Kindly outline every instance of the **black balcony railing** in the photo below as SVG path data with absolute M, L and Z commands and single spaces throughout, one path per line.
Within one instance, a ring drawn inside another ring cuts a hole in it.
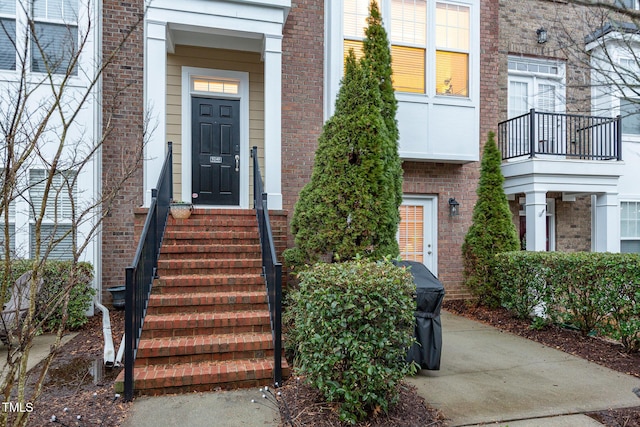
M 253 147 L 252 152 L 254 178 L 253 182 L 254 202 L 258 223 L 262 256 L 262 268 L 266 283 L 274 352 L 274 383 L 277 388 L 282 384 L 282 343 L 281 334 L 282 298 L 282 266 L 277 260 L 274 242 L 269 217 L 267 202 L 267 195 L 264 191 L 257 153 L 257 147 Z
M 498 123 L 498 145 L 501 151 L 503 160 L 511 159 L 525 156 L 536 157 L 536 155 L 555 156 L 559 158 L 597 160 L 622 160 L 621 139 L 622 132 L 620 116 L 613 118 L 539 112 L 531 109 L 529 113 Z
M 152 199 L 133 262 L 126 270 L 125 319 L 125 361 L 124 396 L 127 401 L 132 400 L 134 391 L 134 365 L 139 341 L 150 295 L 152 283 L 156 275 L 159 254 L 166 226 L 172 194 L 172 143 L 168 142 L 168 151 L 158 182 L 157 188 L 152 190 Z

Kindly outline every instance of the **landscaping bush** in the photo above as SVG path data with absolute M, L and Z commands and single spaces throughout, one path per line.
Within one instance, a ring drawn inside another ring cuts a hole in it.
M 499 292 L 502 306 L 515 313 L 518 317 L 523 319 L 531 317 L 535 310 L 539 307 L 548 307 L 551 301 L 550 288 L 547 282 L 550 272 L 545 262 L 549 252 L 533 252 L 515 251 L 496 254 L 495 279 Z
M 327 400 L 340 403 L 340 419 L 346 422 L 354 423 L 366 417 L 370 411 L 381 409 L 387 413 L 389 407 L 397 402 L 397 383 L 414 368 L 406 363 L 407 351 L 413 342 L 415 302 L 413 298 L 415 287 L 411 274 L 407 269 L 394 266 L 390 261 L 374 262 L 357 259 L 349 262 L 330 264 L 320 263 L 300 273 L 299 289 L 292 295 L 295 302 L 292 306 L 294 321 L 292 336 L 297 346 L 297 358 L 296 365 L 312 386 L 317 387 Z
M 38 295 L 36 321 L 43 322 L 42 329 L 46 331 L 53 331 L 59 326 L 62 319 L 62 299 L 64 290 L 68 285 L 73 262 L 48 260 L 44 265 L 43 276 L 43 284 Z M 79 328 L 89 320 L 86 315 L 96 291 L 90 286 L 93 276 L 92 266 L 88 263 L 77 263 L 77 271 L 76 284 L 72 289 L 67 310 L 68 316 L 66 327 L 71 330 Z M 12 262 L 11 277 L 11 284 L 23 274 L 33 268 L 32 260 L 18 260 Z M 4 269 L 0 273 L 4 276 Z
M 640 351 L 640 255 L 609 253 L 511 252 L 496 255 L 496 280 L 499 285 L 502 305 L 522 317 L 527 316 L 537 304 L 544 303 L 547 314 L 552 321 L 573 326 L 579 329 L 583 335 L 599 332 L 620 341 L 628 352 Z
M 501 155 L 495 142 L 495 136 L 493 132 L 489 132 L 487 141 L 485 145 L 481 163 L 480 179 L 477 190 L 478 199 L 473 210 L 472 223 L 465 237 L 462 247 L 464 270 L 464 280 L 466 285 L 479 300 L 480 302 L 489 306 L 498 306 L 500 301 L 499 290 L 495 281 L 494 267 L 495 255 L 502 252 L 515 251 L 520 247 L 516 231 L 503 187 L 504 178 L 501 171 Z

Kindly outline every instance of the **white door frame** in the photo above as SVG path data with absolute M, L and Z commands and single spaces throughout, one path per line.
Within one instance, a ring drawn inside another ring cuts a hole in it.
M 241 158 L 240 169 L 240 195 L 239 206 L 215 206 L 223 208 L 249 208 L 249 165 L 251 161 L 249 146 L 249 73 L 245 72 L 199 68 L 182 66 L 182 106 L 181 110 L 182 132 L 182 161 L 181 165 L 182 181 L 180 200 L 192 201 L 192 135 L 191 122 L 192 118 L 191 103 L 192 96 L 202 97 L 236 99 L 240 101 L 240 154 Z M 207 79 L 233 80 L 239 82 L 238 94 L 228 94 L 213 92 L 203 92 L 192 90 L 192 80 L 195 76 Z M 204 206 L 198 205 L 198 207 L 208 207 Z
M 423 222 L 424 265 L 437 277 L 438 271 L 438 241 L 437 237 L 438 221 L 437 209 L 438 205 L 438 197 L 434 195 L 403 195 L 402 205 L 422 206 L 424 215 Z

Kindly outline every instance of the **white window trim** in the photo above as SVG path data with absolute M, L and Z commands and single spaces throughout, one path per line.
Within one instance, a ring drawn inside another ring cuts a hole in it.
M 399 102 L 461 106 L 479 106 L 480 84 L 480 0 L 428 0 L 427 9 L 427 55 L 433 55 L 433 60 L 428 60 L 425 71 L 426 85 L 426 94 L 396 92 L 396 97 Z M 456 4 L 470 8 L 470 42 L 468 54 L 469 58 L 469 97 L 460 97 L 445 95 L 436 95 L 434 82 L 436 69 L 435 60 L 435 29 L 430 18 L 435 15 L 435 2 Z M 325 54 L 324 73 L 325 77 L 324 94 L 324 115 L 325 121 L 334 113 L 335 103 L 344 69 L 343 46 L 344 35 L 342 9 L 344 4 L 342 0 L 325 0 Z M 390 0 L 380 0 L 383 21 L 387 26 L 388 16 L 384 14 L 390 9 Z
M 200 97 L 234 99 L 240 101 L 240 154 L 242 160 L 240 166 L 240 206 L 215 206 L 222 208 L 249 208 L 249 167 L 251 160 L 249 146 L 249 73 L 232 71 L 201 68 L 182 66 L 182 104 L 181 108 L 182 120 L 181 144 L 182 148 L 182 185 L 181 190 L 182 194 L 179 198 L 186 201 L 192 201 L 192 160 L 191 99 L 192 95 Z M 207 92 L 197 92 L 192 90 L 192 80 L 197 77 L 208 79 L 230 80 L 239 82 L 238 94 L 230 94 Z

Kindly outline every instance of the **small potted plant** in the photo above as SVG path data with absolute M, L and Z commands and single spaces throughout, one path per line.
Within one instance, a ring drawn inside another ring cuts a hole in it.
M 170 212 L 174 219 L 185 219 L 189 218 L 193 210 L 193 206 L 191 202 L 177 201 L 172 201 L 170 205 Z

